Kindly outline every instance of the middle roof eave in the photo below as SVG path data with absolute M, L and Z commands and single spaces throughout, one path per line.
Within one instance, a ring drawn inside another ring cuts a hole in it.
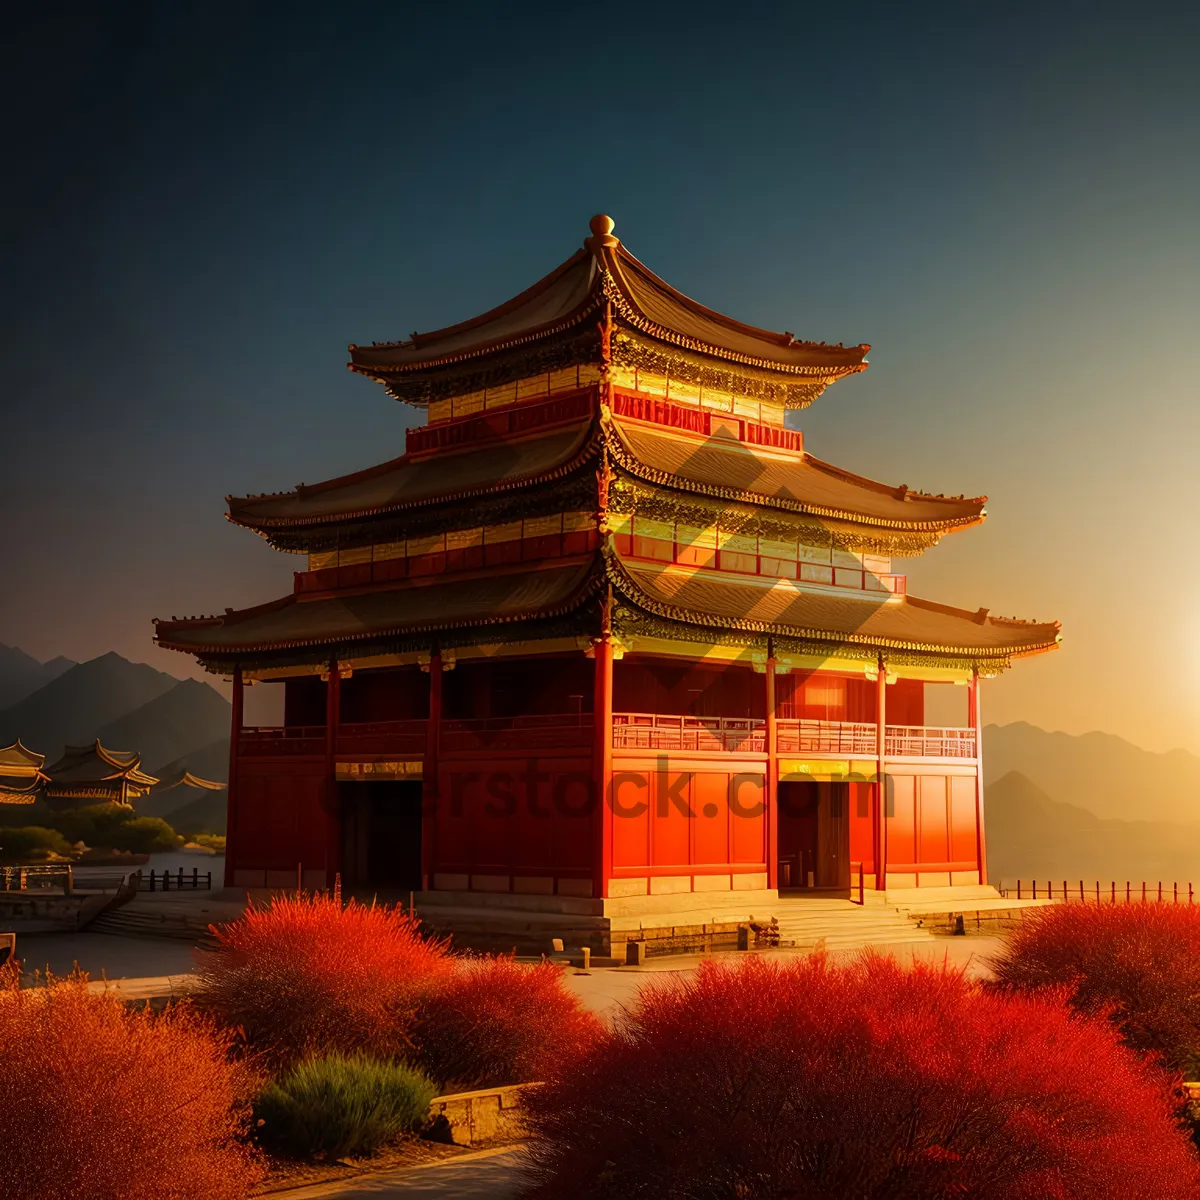
M 1059 624 L 1002 620 L 916 598 L 870 593 L 836 595 L 798 586 L 788 580 L 738 579 L 715 572 L 632 561 L 611 554 L 608 569 L 613 585 L 636 605 L 668 619 L 708 626 L 891 649 L 992 659 L 1028 655 L 1054 648 L 1059 642 Z
M 228 498 L 230 521 L 259 530 L 335 523 L 376 516 L 440 502 L 500 491 L 568 473 L 594 451 L 594 425 L 590 418 L 511 440 L 496 439 L 457 451 L 446 451 L 414 458 L 407 455 L 373 468 L 276 495 Z
M 703 436 L 645 422 L 613 417 L 607 444 L 617 461 L 629 473 L 655 483 L 788 510 L 834 520 L 863 523 L 891 529 L 942 531 L 970 525 L 982 520 L 985 499 L 933 497 L 883 485 L 835 468 L 802 453 L 766 449 L 721 436 Z

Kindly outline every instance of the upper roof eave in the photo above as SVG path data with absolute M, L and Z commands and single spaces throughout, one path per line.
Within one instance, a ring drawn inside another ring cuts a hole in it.
M 828 376 L 829 381 L 866 368 L 867 343 L 849 346 L 799 340 L 789 333 L 778 333 L 745 324 L 698 303 L 650 271 L 611 234 L 612 221 L 596 217 L 584 247 L 522 293 L 477 317 L 402 341 L 349 346 L 351 370 L 382 381 L 407 373 L 430 371 L 534 341 L 577 326 L 607 301 L 613 303 L 614 316 L 653 338 L 733 362 L 786 375 Z

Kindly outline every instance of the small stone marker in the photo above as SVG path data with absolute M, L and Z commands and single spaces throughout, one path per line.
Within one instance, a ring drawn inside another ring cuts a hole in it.
M 644 966 L 646 954 L 646 941 L 626 941 L 626 965 L 631 966 Z
M 563 951 L 564 945 L 563 939 L 559 938 L 554 938 L 552 941 L 552 948 L 554 952 L 560 953 Z
M 590 947 L 584 946 L 582 949 L 582 971 L 590 971 L 590 959 L 591 951 Z

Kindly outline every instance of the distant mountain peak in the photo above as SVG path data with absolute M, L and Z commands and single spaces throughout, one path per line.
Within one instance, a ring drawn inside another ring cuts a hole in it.
M 984 727 L 983 758 L 986 785 L 990 788 L 1013 770 L 1019 772 L 1056 802 L 1078 806 L 1104 819 L 1200 824 L 1200 758 L 1183 750 L 1160 752 L 1146 751 L 1118 735 L 1096 731 L 1083 734 L 1049 732 L 1025 721 Z

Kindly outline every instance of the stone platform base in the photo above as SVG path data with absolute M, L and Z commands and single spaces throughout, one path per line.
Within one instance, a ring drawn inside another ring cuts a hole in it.
M 955 886 L 865 890 L 863 906 L 851 902 L 848 894 L 785 893 L 782 897 L 776 889 L 631 895 L 597 899 L 571 896 L 455 891 L 420 892 L 414 897 L 418 914 L 433 934 L 449 937 L 459 947 L 527 955 L 555 953 L 554 940 L 561 940 L 564 953 L 588 947 L 595 956 L 623 958 L 626 942 L 646 940 L 652 952 L 689 952 L 736 947 L 738 926 L 764 926 L 776 920 L 784 941 L 796 946 L 869 944 L 927 937 L 938 916 L 1013 907 L 993 888 L 972 883 Z
M 738 924 L 769 923 L 779 905 L 778 891 L 763 888 L 752 891 L 698 892 L 599 898 L 437 891 L 416 893 L 415 904 L 421 919 L 434 934 L 451 937 L 457 947 L 534 954 L 552 954 L 554 939 L 560 939 L 566 952 L 587 946 L 596 956 L 622 955 L 627 940 L 678 937 L 693 929 L 702 940 L 706 931 L 717 932 L 735 943 Z

